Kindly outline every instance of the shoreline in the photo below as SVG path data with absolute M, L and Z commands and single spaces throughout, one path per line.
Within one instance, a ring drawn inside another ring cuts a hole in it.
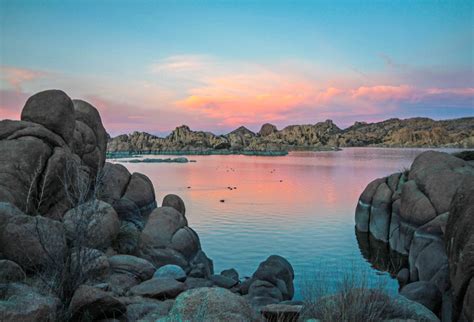
M 116 151 L 106 152 L 106 159 L 138 158 L 149 155 L 189 156 L 225 155 L 265 156 L 273 157 L 289 155 L 294 152 L 337 152 L 346 149 L 370 148 L 371 149 L 394 149 L 415 150 L 419 149 L 428 150 L 455 150 L 452 152 L 469 151 L 473 148 L 459 147 L 431 146 L 418 146 L 414 147 L 398 146 L 381 146 L 377 145 L 375 146 L 362 146 L 340 147 L 314 148 L 307 149 L 303 148 L 292 149 L 283 151 L 241 151 L 219 150 L 186 151 Z

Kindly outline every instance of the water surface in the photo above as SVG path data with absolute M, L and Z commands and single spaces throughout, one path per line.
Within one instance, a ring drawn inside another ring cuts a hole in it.
M 374 179 L 407 168 L 422 149 L 348 148 L 337 152 L 294 152 L 286 156 L 274 157 L 231 155 L 189 156 L 197 163 L 176 164 L 138 163 L 123 163 L 131 172 L 138 171 L 147 175 L 153 181 L 159 205 L 166 194 L 175 193 L 182 197 L 186 205 L 186 216 L 190 225 L 199 234 L 203 248 L 209 257 L 213 259 L 216 273 L 228 268 L 236 268 L 242 276 L 250 276 L 260 262 L 273 253 L 286 257 L 294 267 L 295 273 L 296 298 L 300 298 L 304 280 L 325 270 L 325 283 L 335 286 L 344 274 L 355 270 L 365 272 L 370 282 L 384 282 L 389 291 L 398 290 L 398 284 L 388 273 L 376 271 L 362 256 L 354 232 L 354 211 L 360 194 L 368 183 Z

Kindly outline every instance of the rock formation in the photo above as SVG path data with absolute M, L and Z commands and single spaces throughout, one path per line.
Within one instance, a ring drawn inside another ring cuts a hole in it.
M 25 104 L 21 121 L 1 120 L 0 128 L 0 320 L 17 321 L 100 320 L 104 319 L 153 320 L 175 316 L 188 317 L 201 312 L 203 320 L 224 318 L 229 321 L 254 320 L 260 306 L 292 299 L 294 272 L 290 264 L 283 258 L 273 255 L 263 262 L 250 280 L 241 280 L 234 268 L 215 275 L 213 264 L 202 249 L 198 235 L 187 223 L 185 203 L 177 194 L 164 196 L 162 207 L 157 207 L 154 187 L 149 178 L 139 173 L 131 173 L 122 165 L 105 162 L 107 135 L 97 110 L 87 102 L 71 99 L 62 91 L 50 90 L 33 95 Z M 191 142 L 195 146 L 208 143 L 217 147 L 226 140 L 201 131 L 196 137 L 187 127 L 182 126 L 170 138 L 170 142 Z M 244 144 L 256 134 L 242 129 L 234 133 L 233 141 Z M 200 303 L 204 299 L 210 304 L 209 310 L 203 313 Z
M 412 118 L 403 120 L 397 119 L 391 119 L 376 123 L 369 123 L 357 122 L 349 128 L 341 129 L 330 120 L 312 125 L 290 125 L 279 131 L 274 125 L 267 123 L 263 125 L 258 133 L 254 133 L 243 126 L 225 135 L 215 135 L 209 132 L 193 131 L 187 126 L 179 126 L 166 137 L 162 138 L 144 132 L 135 132 L 129 135 L 121 135 L 109 140 L 107 152 L 162 153 L 228 153 L 274 151 L 309 150 L 333 149 L 340 147 L 378 146 L 395 147 L 459 147 L 470 148 L 474 147 L 474 118 L 465 118 L 442 121 L 436 121 L 426 118 Z
M 358 232 L 370 233 L 370 237 L 386 244 L 390 249 L 408 257 L 408 270 L 403 271 L 407 276 L 399 279 L 409 284 L 401 289 L 401 293 L 411 299 L 419 301 L 441 316 L 452 316 L 455 321 L 461 316 L 468 320 L 472 320 L 473 312 L 468 304 L 472 299 L 473 258 L 462 254 L 471 254 L 473 245 L 473 202 L 474 163 L 443 152 L 428 151 L 419 155 L 414 161 L 409 170 L 372 181 L 361 194 L 356 210 L 355 219 Z M 369 248 L 376 243 L 369 240 Z

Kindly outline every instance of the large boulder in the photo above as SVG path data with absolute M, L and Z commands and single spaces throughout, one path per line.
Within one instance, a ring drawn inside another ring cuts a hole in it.
M 442 295 L 438 288 L 435 284 L 429 282 L 421 281 L 411 283 L 405 286 L 400 290 L 400 294 L 413 301 L 420 303 L 432 311 L 436 313 L 440 311 L 441 305 L 441 300 Z
M 0 251 L 4 257 L 17 263 L 23 268 L 29 270 L 36 270 L 62 262 L 66 252 L 66 240 L 64 228 L 62 223 L 54 220 L 39 216 L 30 216 L 22 214 L 19 210 L 14 208 L 10 204 L 0 203 Z
M 101 178 L 101 184 L 98 190 L 98 198 L 112 205 L 119 216 L 120 220 L 134 223 L 137 227 L 142 228 L 148 216 L 156 207 L 156 203 L 153 184 L 147 177 L 139 173 L 135 173 L 131 174 L 122 164 L 114 164 L 106 162 L 104 166 Z
M 210 279 L 216 286 L 224 288 L 229 289 L 238 284 L 238 281 L 235 280 L 229 277 L 224 276 L 222 275 L 216 274 L 210 276 Z
M 38 138 L 30 136 L 25 136 L 13 140 L 3 139 L 0 142 L 0 150 L 2 157 L 0 161 L 0 201 L 11 203 L 23 211 L 34 213 L 38 207 L 37 197 L 40 193 L 37 188 L 41 181 L 41 175 L 47 164 L 49 158 L 52 154 L 52 150 L 49 145 Z M 0 128 L 5 121 L 1 121 Z
M 140 241 L 140 248 L 148 247 L 165 248 L 170 246 L 173 235 L 180 229 L 187 225 L 186 219 L 183 215 L 173 208 L 169 207 L 158 207 L 151 214 L 141 234 Z
M 410 300 L 404 296 L 398 295 L 393 298 L 391 302 L 390 309 L 392 316 L 388 319 L 400 320 L 400 319 L 429 322 L 440 322 L 439 318 L 430 310 L 425 306 L 415 301 Z
M 474 271 L 474 261 L 469 256 L 474 248 L 472 238 L 472 198 L 466 197 L 473 194 L 474 168 L 470 162 L 449 154 L 435 151 L 426 151 L 417 156 L 410 168 L 402 174 L 396 173 L 382 180 L 378 179 L 369 184 L 360 197 L 356 212 L 356 227 L 358 231 L 369 231 L 374 238 L 389 244 L 390 249 L 408 256 L 408 278 L 404 282 L 418 282 L 421 284 L 408 284 L 405 292 L 426 282 L 440 292 L 437 296 L 436 305 L 431 303 L 429 307 L 438 312 L 440 308 L 440 299 L 443 299 L 442 315 L 447 315 L 450 299 L 450 283 L 452 289 L 454 306 L 453 319 L 472 319 L 473 311 L 464 305 Z
M 421 191 L 419 189 L 415 181 L 411 180 L 403 185 L 401 198 L 400 213 L 400 217 L 406 222 L 416 226 L 419 226 L 424 224 L 435 218 L 437 214 L 431 202 L 425 194 Z
M 126 306 L 116 298 L 106 292 L 94 287 L 85 285 L 81 285 L 75 292 L 72 298 L 69 306 L 69 310 L 72 320 L 91 320 L 91 321 L 110 318 L 120 318 L 126 311 Z
M 386 183 L 381 183 L 377 188 L 375 194 L 374 194 L 370 211 L 370 216 L 369 229 L 373 236 L 379 240 L 386 242 L 388 242 L 389 238 L 389 229 L 390 223 L 391 213 L 392 191 Z
M 462 180 L 465 175 L 474 175 L 474 169 L 465 161 L 450 154 L 434 151 L 428 151 L 419 155 L 412 164 L 409 174 L 409 179 L 415 181 L 420 188 L 426 195 L 432 203 L 437 214 L 446 213 L 449 209 L 451 201 Z
M 67 237 L 74 242 L 81 240 L 81 245 L 93 248 L 104 249 L 112 245 L 120 230 L 120 222 L 114 209 L 111 205 L 99 200 L 92 200 L 70 210 L 64 215 L 64 225 L 66 229 Z
M 41 294 L 38 290 L 24 284 L 16 283 L 11 283 L 7 284 L 0 284 L 0 321 L 31 322 L 35 321 L 50 322 L 58 321 L 57 311 L 59 307 L 59 300 L 51 296 Z
M 241 281 L 240 280 L 239 277 L 239 273 L 233 268 L 229 269 L 228 269 L 221 271 L 220 275 L 230 278 L 237 282 Z
M 130 255 L 135 254 L 139 244 L 140 234 L 141 233 L 138 227 L 131 222 L 126 221 L 122 221 L 121 223 L 119 232 L 116 238 L 113 246 L 116 251 L 120 254 L 126 254 Z
M 141 216 L 146 216 L 156 207 L 155 194 L 152 182 L 148 177 L 140 173 L 133 173 L 130 178 L 130 180 L 128 183 L 127 188 L 122 198 L 130 200 L 136 204 L 140 210 Z
M 252 321 L 255 319 L 253 310 L 247 301 L 242 297 L 222 288 L 207 288 L 206 287 L 189 290 L 181 294 L 177 297 L 168 317 L 168 321 L 190 321 L 194 320 L 207 321 L 224 321 L 233 322 Z
M 87 198 L 89 193 L 83 187 L 89 187 L 93 188 L 97 180 L 96 175 L 102 168 L 105 158 L 106 134 L 97 111 L 94 107 L 85 102 L 74 103 L 64 92 L 56 90 L 48 90 L 34 95 L 28 99 L 23 109 L 21 117 L 22 121 L 4 120 L 0 122 L 0 149 L 2 157 L 0 164 L 0 201 L 12 203 L 27 214 L 40 215 L 60 220 L 65 212 L 75 205 L 75 200 Z
M 474 185 L 474 181 L 473 177 L 466 177 L 461 183 L 451 204 L 449 217 L 446 228 L 446 250 L 448 258 L 450 278 L 453 296 L 453 321 L 464 319 L 471 322 L 474 318 L 474 309 L 472 303 L 474 288 Z
M 434 219 L 426 224 L 418 228 L 414 233 L 409 252 L 409 263 L 411 280 L 415 281 L 419 280 L 424 281 L 429 281 L 442 271 L 442 268 L 448 265 L 448 262 L 445 250 L 444 233 L 445 228 L 448 217 L 448 213 L 438 216 Z M 440 289 L 444 291 L 445 286 L 443 280 L 438 275 Z
M 164 197 L 162 204 L 162 207 L 170 207 L 174 208 L 178 211 L 184 216 L 186 211 L 185 205 L 183 200 L 178 196 L 174 194 L 169 194 Z
M 272 255 L 259 265 L 257 269 L 253 275 L 253 279 L 257 280 L 266 281 L 272 284 L 278 288 L 281 292 L 284 300 L 291 300 L 294 294 L 294 287 L 293 283 L 294 277 L 294 272 L 292 267 L 290 263 L 284 258 L 280 256 L 276 255 Z
M 107 140 L 107 134 L 103 126 L 100 115 L 94 106 L 82 100 L 73 100 L 75 118 L 74 147 L 73 149 L 75 153 L 79 155 L 83 161 L 89 168 L 93 170 L 94 175 L 104 166 Z
M 188 275 L 192 277 L 199 278 L 209 278 L 210 275 L 214 274 L 214 270 L 213 261 L 209 258 L 207 256 L 203 250 L 199 250 L 194 257 L 189 263 L 191 268 Z
M 159 207 L 152 212 L 140 236 L 140 242 L 139 249 L 141 256 L 151 261 L 155 266 L 160 267 L 169 264 L 179 265 L 184 269 L 188 269 L 190 265 L 189 263 L 198 253 L 200 249 L 200 242 L 198 236 L 192 229 L 188 227 L 186 218 L 174 208 L 170 207 Z
M 178 281 L 184 282 L 186 279 L 186 275 L 185 271 L 180 267 L 181 266 L 168 264 L 168 265 L 163 266 L 156 270 L 153 275 L 153 278 L 172 278 Z
M 141 258 L 129 255 L 116 255 L 108 258 L 111 270 L 115 273 L 125 274 L 125 273 L 133 276 L 143 281 L 150 279 L 153 275 L 156 269 L 153 264 L 146 260 Z
M 30 97 L 23 108 L 21 115 L 21 120 L 36 123 L 42 125 L 54 133 L 62 137 L 66 142 L 70 143 L 73 139 L 75 124 L 74 106 L 72 100 L 63 91 L 57 90 L 45 90 L 47 91 L 40 92 Z
M 381 185 L 385 181 L 382 177 L 373 181 L 365 188 L 360 197 L 356 208 L 355 217 L 356 226 L 359 231 L 365 232 L 369 232 L 370 212 L 373 197 L 375 194 L 379 185 Z
M 251 304 L 256 307 L 261 307 L 270 304 L 274 304 L 283 301 L 283 295 L 281 290 L 277 286 L 270 282 L 262 280 L 255 280 L 250 286 L 248 292 L 248 297 Z
M 173 278 L 153 278 L 131 288 L 129 292 L 134 295 L 155 298 L 161 300 L 170 299 L 174 298 L 178 295 L 185 290 L 185 284 L 176 280 Z
M 121 164 L 115 164 L 106 162 L 103 168 L 103 172 L 102 183 L 99 187 L 99 198 L 107 203 L 112 204 L 123 196 L 127 187 L 131 175 L 127 168 Z

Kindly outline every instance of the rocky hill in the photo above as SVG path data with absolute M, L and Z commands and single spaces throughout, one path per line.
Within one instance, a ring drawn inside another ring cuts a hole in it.
M 335 149 L 339 147 L 355 147 L 370 146 L 393 147 L 455 147 L 470 148 L 474 147 L 474 117 L 437 121 L 428 118 L 390 119 L 382 122 L 372 123 L 358 122 L 346 129 L 341 129 L 330 120 L 314 124 L 300 125 L 292 125 L 279 130 L 274 125 L 265 123 L 257 134 L 242 126 L 226 135 L 216 135 L 209 132 L 193 131 L 186 125 L 179 126 L 166 137 L 162 138 L 143 132 L 137 132 L 127 135 L 121 135 L 109 140 L 107 150 L 109 152 L 209 152 L 216 151 L 234 153 L 249 151 L 278 151 Z

